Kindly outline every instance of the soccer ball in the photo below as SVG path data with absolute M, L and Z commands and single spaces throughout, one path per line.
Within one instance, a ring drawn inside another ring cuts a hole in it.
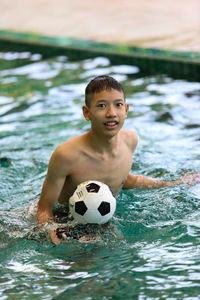
M 90 181 L 84 182 L 78 185 L 76 190 L 69 200 L 69 206 L 71 214 L 78 223 L 83 224 L 91 223 L 96 224 L 103 224 L 109 221 L 112 217 L 115 211 L 116 207 L 116 200 L 113 196 L 108 186 L 100 181 Z

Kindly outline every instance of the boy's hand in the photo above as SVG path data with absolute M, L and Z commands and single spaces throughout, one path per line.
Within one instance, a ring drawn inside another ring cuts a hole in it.
M 192 174 L 185 174 L 181 179 L 183 184 L 187 184 L 193 186 L 191 185 L 199 184 L 200 182 L 200 174 L 196 173 Z
M 69 230 L 69 228 L 67 227 L 63 228 L 58 228 L 56 229 L 56 233 L 59 239 L 67 239 L 68 238 L 67 233 Z
M 68 238 L 67 234 L 64 232 L 68 232 L 66 231 L 66 227 L 65 229 L 63 228 L 56 228 L 58 229 L 53 229 L 49 230 L 48 234 L 51 241 L 53 243 L 56 245 L 60 244 L 61 243 L 61 239 L 62 241 L 64 238 L 64 240 Z
M 54 243 L 56 245 L 60 244 L 61 240 L 62 239 L 58 238 L 56 231 L 56 230 L 53 229 L 49 231 L 49 237 L 52 243 Z

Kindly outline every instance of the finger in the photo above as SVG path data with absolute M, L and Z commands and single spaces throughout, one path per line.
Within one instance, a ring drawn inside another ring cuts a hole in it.
M 61 234 L 63 239 L 66 239 L 67 237 L 66 233 L 63 233 Z

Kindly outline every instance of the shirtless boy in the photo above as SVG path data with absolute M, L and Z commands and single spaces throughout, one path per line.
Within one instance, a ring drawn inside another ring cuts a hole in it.
M 111 77 L 107 76 L 98 76 L 90 82 L 86 88 L 85 95 L 85 104 L 83 107 L 83 114 L 86 120 L 91 122 L 91 129 L 85 134 L 70 139 L 57 147 L 52 155 L 49 163 L 47 175 L 44 182 L 38 205 L 37 215 L 38 223 L 43 224 L 47 222 L 53 222 L 52 210 L 56 202 L 67 204 L 70 197 L 79 183 L 89 180 L 97 180 L 103 182 L 109 186 L 113 194 L 117 196 L 121 189 L 138 188 L 148 188 L 169 186 L 184 183 L 188 183 L 187 178 L 174 181 L 162 181 L 149 178 L 139 175 L 130 174 L 130 170 L 133 162 L 133 153 L 137 145 L 138 141 L 136 133 L 130 130 L 121 130 L 128 113 L 129 105 L 126 103 L 123 89 L 119 83 Z M 53 229 L 49 234 L 53 243 L 58 244 L 60 240 Z M 188 181 L 196 179 L 189 177 Z

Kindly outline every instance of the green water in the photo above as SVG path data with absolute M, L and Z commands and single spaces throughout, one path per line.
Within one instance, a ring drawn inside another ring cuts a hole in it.
M 0 53 L 0 231 L 0 299 L 131 299 L 200 299 L 200 213 L 199 208 L 200 186 L 179 186 L 154 190 L 131 190 L 121 192 L 117 200 L 117 210 L 112 223 L 121 234 L 121 238 L 110 233 L 99 242 L 88 244 L 75 241 L 54 246 L 39 232 L 34 218 L 29 218 L 26 206 L 39 196 L 50 156 L 56 146 L 73 136 L 81 134 L 89 129 L 89 124 L 82 119 L 81 107 L 84 102 L 84 89 L 88 81 L 94 76 L 101 74 L 110 74 L 120 81 L 125 89 L 130 107 L 129 115 L 124 127 L 135 130 L 139 137 L 139 144 L 134 157 L 133 172 L 162 179 L 175 179 L 187 172 L 200 171 L 199 149 L 200 143 L 200 83 L 174 80 L 164 75 L 157 77 L 143 77 L 137 67 L 125 66 L 112 66 L 107 58 L 99 58 L 74 62 L 64 56 L 43 60 L 40 54 L 22 53 Z

